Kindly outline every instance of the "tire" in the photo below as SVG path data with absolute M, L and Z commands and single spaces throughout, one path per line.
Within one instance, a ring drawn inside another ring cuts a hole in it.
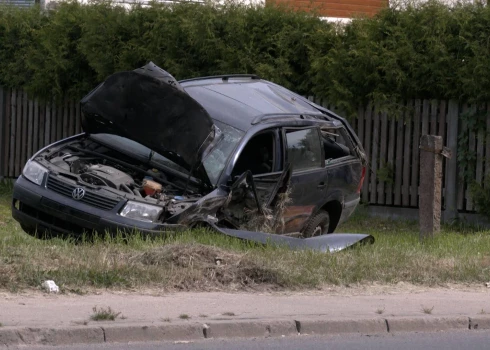
M 303 232 L 303 235 L 305 238 L 317 236 L 324 234 L 329 233 L 330 220 L 330 216 L 328 212 L 322 210 L 310 219 Z

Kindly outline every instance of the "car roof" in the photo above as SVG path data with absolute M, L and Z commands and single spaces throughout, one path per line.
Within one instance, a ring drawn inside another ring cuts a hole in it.
M 189 95 L 196 100 L 205 108 L 212 118 L 242 130 L 246 131 L 261 121 L 279 116 L 287 116 L 294 119 L 305 119 L 304 116 L 310 116 L 314 119 L 329 120 L 328 116 L 313 106 L 305 99 L 299 95 L 283 87 L 253 75 L 233 75 L 229 76 L 220 76 L 197 78 L 185 80 L 179 82 Z

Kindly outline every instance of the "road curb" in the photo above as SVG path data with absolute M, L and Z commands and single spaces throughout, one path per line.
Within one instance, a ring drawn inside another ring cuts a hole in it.
M 202 325 L 198 324 L 166 324 L 168 325 L 130 326 L 104 326 L 105 342 L 116 343 L 129 342 L 133 342 L 179 340 L 183 341 L 196 340 L 204 338 Z
M 294 320 L 278 320 L 270 321 L 260 320 L 258 321 L 238 321 L 234 322 L 226 321 L 212 322 L 204 324 L 204 332 L 205 338 L 223 338 L 238 337 L 243 338 L 276 336 L 297 335 L 298 331 Z
M 325 335 L 332 334 L 355 333 L 373 334 L 376 333 L 387 333 L 388 329 L 385 320 L 380 318 L 373 318 L 371 319 L 339 320 L 327 320 L 323 319 L 313 320 L 302 320 L 300 319 L 296 321 L 299 327 L 299 334 L 316 334 Z
M 457 316 L 455 317 L 394 317 L 386 319 L 389 333 L 400 332 L 430 332 L 461 329 L 461 330 L 470 329 L 470 318 L 466 316 Z
M 481 329 L 490 329 L 490 316 L 484 316 L 480 315 L 475 317 L 470 317 L 469 322 L 469 328 L 472 329 L 476 330 Z
M 209 338 L 244 338 L 273 337 L 316 334 L 321 335 L 354 333 L 361 334 L 372 334 L 402 332 L 432 332 L 436 331 L 490 329 L 490 316 L 469 317 L 464 315 L 455 317 L 400 317 L 357 319 L 342 319 L 308 318 L 272 320 L 255 320 L 251 321 L 237 320 L 211 320 L 205 323 L 189 322 L 177 324 L 125 325 L 107 324 L 52 328 L 27 328 L 5 327 L 0 328 L 0 346 L 29 345 L 62 345 L 82 343 L 116 343 L 158 341 L 186 341 L 201 340 Z
M 93 343 L 103 343 L 105 340 L 104 335 L 104 331 L 101 327 L 89 326 L 84 327 L 49 328 L 28 328 L 0 329 L 0 345 L 4 345 L 8 346 L 13 345 L 65 345 L 79 343 L 84 343 L 88 344 Z

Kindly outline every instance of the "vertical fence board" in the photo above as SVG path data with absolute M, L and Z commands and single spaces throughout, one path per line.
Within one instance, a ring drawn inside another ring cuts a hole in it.
M 380 145 L 379 168 L 385 168 L 388 166 L 387 161 L 387 145 L 388 117 L 386 112 L 383 112 L 381 116 L 381 121 L 380 125 L 381 129 Z M 378 197 L 377 204 L 385 204 L 385 183 L 384 179 L 380 179 L 378 187 Z
M 61 140 L 63 138 L 63 134 L 64 114 L 64 106 L 62 102 L 61 102 L 57 104 L 57 118 L 56 135 L 56 139 L 55 141 Z
M 31 157 L 39 148 L 39 143 L 38 145 L 39 136 L 41 132 L 41 130 L 39 127 L 40 116 L 39 113 L 39 103 L 37 98 L 35 98 L 33 102 L 32 108 L 32 112 L 33 136 L 32 142 Z
M 10 138 L 11 130 L 11 96 L 12 92 L 9 88 L 6 93 L 4 98 L 5 110 L 4 119 L 5 117 L 4 124 L 4 130 L 3 137 L 5 148 L 3 151 L 4 158 L 3 162 L 4 166 L 3 168 L 4 176 L 10 176 L 9 171 Z
M 54 98 L 51 102 L 51 123 L 50 138 L 49 143 L 52 143 L 56 141 L 57 137 L 56 135 L 57 127 L 58 116 L 57 115 L 58 106 L 56 104 Z
M 473 211 L 473 202 L 468 183 L 465 183 L 465 190 L 466 206 L 464 209 L 468 211 Z M 471 153 L 476 152 L 476 134 L 474 130 L 470 130 L 469 137 L 469 149 Z M 473 174 L 473 178 L 474 176 L 476 168 L 476 164 L 472 164 L 470 169 L 469 169 Z M 473 105 L 470 110 L 470 114 L 475 114 L 476 110 L 476 105 Z M 470 181 L 475 179 L 474 179 L 470 179 Z
M 433 100 L 431 101 L 430 110 L 430 134 L 432 135 L 436 135 L 438 130 L 437 125 L 438 106 L 438 102 L 437 100 Z
M 63 115 L 62 138 L 66 138 L 69 134 L 69 116 L 70 118 L 68 101 L 65 97 L 64 103 L 63 114 Z
M 420 136 L 427 135 L 429 132 L 429 121 L 430 117 L 429 113 L 430 105 L 428 100 L 423 100 L 422 112 L 422 116 L 421 120 L 422 124 L 421 132 Z M 420 138 L 416 140 L 415 140 L 418 146 L 420 142 Z
M 20 162 L 22 143 L 22 91 L 17 90 L 16 99 L 16 117 L 15 115 L 16 123 L 16 129 L 15 148 L 14 171 L 14 176 L 15 178 L 20 171 Z
M 28 102 L 27 93 L 23 92 L 22 97 L 22 103 L 23 107 L 22 114 L 22 130 L 21 128 L 22 141 L 21 156 L 20 160 L 21 166 L 25 164 L 27 155 L 27 144 L 28 140 L 32 137 L 29 135 L 28 114 Z M 20 174 L 20 170 L 17 174 L 18 175 Z
M 420 112 L 421 106 L 421 101 L 417 99 L 414 104 L 414 109 L 413 128 L 412 151 L 412 165 L 411 174 L 410 197 L 410 206 L 414 207 L 418 206 L 418 189 L 419 167 L 419 145 L 421 125 L 421 116 Z
M 68 112 L 69 123 L 68 130 L 69 135 L 75 135 L 75 122 L 76 114 L 74 105 L 73 101 L 69 101 L 68 104 L 69 114 Z
M 399 206 L 401 203 L 401 196 L 402 176 L 402 172 L 404 156 L 403 157 L 404 134 L 404 119 L 405 118 L 401 117 L 396 120 L 396 156 L 395 173 L 394 204 Z
M 447 141 L 446 132 L 446 101 L 442 100 L 439 103 L 438 127 L 437 135 L 441 136 L 443 140 L 443 145 L 446 146 L 448 145 Z M 446 173 L 447 159 L 444 157 L 442 165 L 442 187 L 441 191 L 442 195 L 441 201 L 442 209 L 446 209 L 446 182 L 447 180 L 445 175 Z
M 46 109 L 46 105 L 43 101 L 39 102 L 36 98 L 36 102 L 38 102 L 39 123 L 38 125 L 39 131 L 39 135 L 38 140 L 37 149 L 41 149 L 44 145 L 45 121 Z
M 464 183 L 461 178 L 459 173 L 458 174 L 458 182 L 457 180 L 458 185 L 458 189 L 457 194 L 458 194 L 457 201 L 457 209 L 459 210 L 463 210 L 465 202 Z M 460 133 L 462 133 L 466 132 L 468 128 L 467 123 L 466 121 L 460 121 L 461 124 Z M 468 105 L 464 104 L 462 108 L 461 113 L 464 114 L 468 113 Z M 458 172 L 464 171 L 467 169 L 458 169 Z M 468 142 L 465 146 L 465 147 L 469 147 L 469 146 Z
M 451 220 L 457 218 L 457 197 L 458 175 L 457 149 L 459 130 L 458 120 L 459 110 L 459 106 L 458 102 L 454 100 L 449 100 L 447 106 L 447 139 L 446 143 L 452 152 L 452 158 L 446 160 L 445 177 L 445 195 L 444 200 L 446 212 L 445 211 L 446 218 Z
M 485 151 L 485 177 L 490 175 L 490 103 L 487 103 L 487 107 L 486 128 L 486 132 Z
M 28 129 L 27 150 L 26 158 L 30 158 L 33 153 L 33 141 L 35 136 L 33 135 L 37 135 L 38 131 L 34 126 L 34 102 L 31 98 L 28 101 Z
M 476 140 L 477 144 L 476 155 L 476 169 L 475 173 L 476 177 L 475 179 L 477 183 L 481 184 L 483 179 L 483 175 L 484 155 L 484 141 L 485 139 L 484 134 L 485 136 L 484 130 L 478 130 L 478 132 Z
M 0 179 L 7 175 L 6 173 L 6 169 L 7 169 L 4 162 L 4 154 L 3 150 L 5 149 L 5 144 L 7 143 L 8 139 L 4 138 L 4 130 L 6 127 L 6 117 L 4 99 L 4 90 L 0 85 Z
M 395 130 L 396 121 L 392 116 L 388 122 L 389 122 L 388 143 L 388 149 L 387 162 L 394 171 L 393 176 L 390 183 L 387 183 L 386 190 L 386 205 L 393 205 L 393 188 L 395 181 L 395 175 L 396 171 L 395 162 L 395 157 L 394 157 L 396 141 Z
M 379 126 L 380 119 L 380 115 L 379 111 L 375 110 L 374 113 L 372 135 L 372 148 L 371 161 L 373 172 L 371 176 L 370 193 L 370 203 L 374 204 L 377 203 L 377 178 L 378 164 L 379 164 L 378 160 L 379 138 L 379 134 L 380 124 Z
M 80 109 L 80 105 L 78 102 L 74 102 L 75 106 L 75 112 L 76 110 L 75 117 L 75 133 L 77 134 L 81 132 L 81 118 Z
M 371 155 L 372 125 L 372 108 L 371 104 L 368 104 L 365 114 L 365 146 L 366 156 L 369 160 Z M 369 167 L 366 173 L 362 194 L 362 198 L 363 202 L 368 203 L 369 201 L 369 197 L 370 181 L 371 173 L 375 171 L 372 166 L 372 164 L 369 164 Z
M 61 140 L 63 137 L 64 114 L 64 105 L 62 101 L 58 101 L 56 105 L 57 105 L 57 116 L 56 135 L 56 139 L 55 141 Z
M 360 141 L 364 148 L 364 115 L 365 111 L 364 107 L 359 107 L 358 111 L 358 115 L 357 131 L 357 135 Z
M 411 135 L 412 131 L 412 118 L 408 118 L 405 114 L 405 135 L 403 145 L 404 145 L 403 158 L 407 160 L 407 161 L 402 162 L 403 166 L 402 192 L 402 205 L 407 207 L 410 206 L 410 178 L 411 166 L 410 161 L 411 151 L 411 147 L 414 140 Z
M 50 139 L 51 123 L 51 102 L 52 101 L 48 100 L 45 103 L 45 117 L 44 146 L 48 145 L 50 143 L 51 137 Z
M 447 102 L 443 100 L 441 102 L 440 100 L 439 115 L 439 127 L 437 133 L 437 135 L 441 136 L 443 139 L 443 145 L 447 145 L 446 130 L 446 120 L 447 106 Z

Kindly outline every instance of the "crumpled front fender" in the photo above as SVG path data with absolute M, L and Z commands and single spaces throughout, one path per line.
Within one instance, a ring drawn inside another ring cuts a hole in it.
M 293 250 L 308 249 L 324 252 L 336 252 L 358 244 L 374 243 L 374 237 L 367 234 L 344 233 L 334 234 L 328 234 L 304 239 L 274 234 L 224 228 L 221 228 L 213 224 L 212 227 L 220 233 L 233 237 L 262 244 L 273 244 L 285 246 Z

